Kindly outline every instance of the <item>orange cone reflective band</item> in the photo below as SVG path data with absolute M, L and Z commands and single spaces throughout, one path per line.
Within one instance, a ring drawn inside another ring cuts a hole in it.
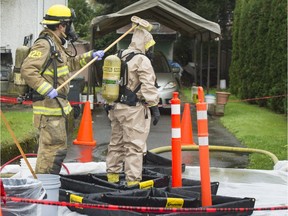
M 180 100 L 178 97 L 179 92 L 173 92 L 173 97 L 171 100 L 171 115 L 172 135 L 172 187 L 181 187 L 182 185 L 182 165 L 181 146 L 181 126 L 180 111 L 181 113 L 180 104 Z
M 77 139 L 73 140 L 73 144 L 79 145 L 81 157 L 80 156 L 80 161 L 83 162 L 90 162 L 92 161 L 92 157 L 93 149 L 96 145 L 96 141 L 93 138 L 92 118 L 90 106 L 90 102 L 86 100 L 83 113 L 78 133 Z
M 208 133 L 208 129 L 207 108 L 206 104 L 204 101 L 204 96 L 203 89 L 202 87 L 198 87 L 198 99 L 200 101 L 196 104 L 197 112 L 198 135 L 199 151 L 199 158 L 201 182 L 201 197 L 202 205 L 203 207 L 212 205 L 211 191 L 210 174 L 209 148 Z
M 190 110 L 190 104 L 185 102 L 184 109 L 181 122 L 181 144 L 184 145 L 190 145 L 194 144 L 195 145 L 193 138 L 192 120 Z

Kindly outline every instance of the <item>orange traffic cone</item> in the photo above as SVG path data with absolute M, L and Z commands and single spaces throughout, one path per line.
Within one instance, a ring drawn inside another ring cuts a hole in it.
M 91 102 L 87 101 L 85 103 L 84 110 L 81 121 L 78 133 L 77 139 L 73 140 L 73 144 L 79 145 L 81 153 L 81 156 L 80 161 L 83 162 L 91 162 L 92 160 L 92 153 L 93 149 L 96 145 L 96 141 L 93 138 L 92 119 L 90 107 L 90 103 Z
M 190 104 L 185 102 L 184 109 L 181 122 L 181 144 L 184 145 L 195 145 L 193 138 L 193 134 L 192 123 L 190 109 Z

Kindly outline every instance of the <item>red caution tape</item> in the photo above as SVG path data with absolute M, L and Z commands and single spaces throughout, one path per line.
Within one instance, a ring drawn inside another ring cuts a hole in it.
M 80 208 L 86 208 L 104 210 L 120 210 L 133 211 L 147 213 L 176 213 L 174 212 L 181 213 L 199 213 L 230 212 L 236 212 L 259 211 L 269 211 L 284 210 L 288 210 L 288 205 L 282 206 L 269 207 L 247 208 L 173 208 L 155 207 L 151 207 L 129 206 L 121 206 L 106 204 L 93 204 L 73 203 L 53 201 L 38 200 L 30 199 L 15 197 L 1 197 L 2 200 L 16 202 L 20 202 L 38 204 L 58 206 L 62 206 Z
M 21 96 L 17 98 L 4 96 L 0 96 L 0 102 L 4 103 L 15 104 L 32 105 L 33 102 L 30 100 L 26 100 L 22 97 Z M 69 101 L 72 106 L 75 105 L 85 104 L 85 102 Z M 104 104 L 101 102 L 94 102 L 96 103 L 92 103 L 95 104 Z
M 1 197 L 5 197 L 6 195 L 6 194 L 2 180 L 0 178 L 0 188 L 1 192 L 0 190 Z M 6 204 L 6 200 L 3 200 L 3 203 Z
M 17 98 L 10 97 L 4 96 L 0 96 L 0 102 L 4 103 L 15 104 L 32 105 L 33 102 L 29 100 L 23 100 L 21 97 Z M 273 98 L 283 97 L 287 97 L 287 93 L 286 95 L 268 96 L 258 98 L 254 98 L 238 100 L 229 100 L 229 102 L 241 102 L 257 100 L 263 100 Z M 86 103 L 84 102 L 69 101 L 71 105 L 78 105 Z M 99 105 L 103 105 L 105 103 L 99 102 L 94 102 L 93 104 Z M 159 103 L 159 107 L 166 107 L 164 106 L 160 104 Z
M 0 98 L 0 102 L 4 103 L 8 103 L 17 104 L 18 102 L 17 98 L 8 97 L 4 96 L 1 96 Z
M 273 98 L 283 97 L 287 97 L 287 95 L 279 95 L 275 96 L 268 96 L 256 98 L 245 99 L 239 100 L 229 100 L 229 102 L 239 102 L 252 101 L 261 100 Z

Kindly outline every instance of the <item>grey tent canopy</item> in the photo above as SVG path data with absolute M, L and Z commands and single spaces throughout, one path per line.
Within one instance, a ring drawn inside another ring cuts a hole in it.
M 209 21 L 171 0 L 139 0 L 139 1 L 124 8 L 117 12 L 96 17 L 91 21 L 92 33 L 92 38 L 91 45 L 96 38 L 97 38 L 105 35 L 118 29 L 131 23 L 131 17 L 135 15 L 143 19 L 150 21 L 156 21 L 179 33 L 183 36 L 189 37 L 193 39 L 197 39 L 201 44 L 199 71 L 200 71 L 200 85 L 202 85 L 202 42 L 213 40 L 219 37 L 221 33 L 221 30 L 219 24 Z M 217 89 L 220 81 L 220 40 L 218 40 L 218 55 L 217 78 Z M 209 45 L 207 81 L 207 91 L 209 90 L 210 80 L 210 47 Z M 196 51 L 194 45 L 194 53 Z M 194 59 L 195 63 L 198 60 Z
M 115 31 L 119 28 L 131 23 L 131 17 L 135 15 L 143 19 L 154 20 L 178 32 L 182 35 L 190 37 L 201 37 L 202 40 L 212 39 L 217 37 L 221 34 L 220 26 L 216 23 L 207 20 L 194 13 L 171 0 L 141 0 L 131 5 L 130 5 L 115 13 L 99 16 L 94 18 L 91 23 L 93 31 L 93 36 L 102 36 L 108 33 Z

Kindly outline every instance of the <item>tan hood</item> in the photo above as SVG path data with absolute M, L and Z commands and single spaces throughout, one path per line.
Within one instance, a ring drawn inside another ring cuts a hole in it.
M 140 28 L 136 27 L 138 28 L 135 28 L 131 41 L 130 45 L 129 45 L 128 49 L 138 50 L 145 54 L 145 50 L 146 52 L 151 46 L 155 45 L 155 40 L 154 42 L 152 34 L 147 31 L 147 30 Z

